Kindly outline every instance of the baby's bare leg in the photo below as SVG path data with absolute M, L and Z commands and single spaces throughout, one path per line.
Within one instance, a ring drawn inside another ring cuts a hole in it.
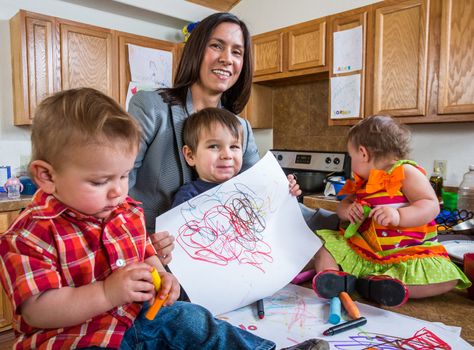
M 439 295 L 448 292 L 453 289 L 459 281 L 455 280 L 445 282 L 426 285 L 407 285 L 409 293 L 409 298 L 415 299 L 429 297 Z
M 338 265 L 332 256 L 327 250 L 326 248 L 322 247 L 321 247 L 314 257 L 314 267 L 317 273 L 318 272 L 328 269 L 336 270 L 340 270 Z

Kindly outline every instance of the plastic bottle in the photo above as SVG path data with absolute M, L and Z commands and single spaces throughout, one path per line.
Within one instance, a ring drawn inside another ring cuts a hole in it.
M 467 210 L 474 213 L 474 165 L 469 165 L 469 171 L 463 175 L 463 179 L 459 187 L 458 192 L 458 210 Z
M 440 201 L 441 203 L 442 199 L 443 179 L 439 167 L 435 167 L 433 172 L 429 180 L 437 196 L 439 202 Z

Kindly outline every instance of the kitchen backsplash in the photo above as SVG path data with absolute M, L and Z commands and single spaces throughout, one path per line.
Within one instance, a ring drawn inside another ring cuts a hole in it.
M 273 91 L 273 148 L 278 149 L 308 150 L 325 151 L 346 151 L 346 141 L 345 137 L 349 129 L 347 126 L 328 126 L 328 102 L 329 80 L 320 80 L 314 82 L 302 84 L 295 84 L 277 87 Z

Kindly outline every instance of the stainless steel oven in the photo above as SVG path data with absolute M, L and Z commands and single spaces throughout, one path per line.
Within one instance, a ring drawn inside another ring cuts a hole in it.
M 350 178 L 351 173 L 350 164 L 350 158 L 347 152 L 304 151 L 272 149 L 271 151 L 282 168 L 285 174 L 295 174 L 299 185 L 303 193 L 299 198 L 301 202 L 304 195 L 320 193 L 324 191 L 326 177 L 333 175 L 341 175 L 345 178 Z

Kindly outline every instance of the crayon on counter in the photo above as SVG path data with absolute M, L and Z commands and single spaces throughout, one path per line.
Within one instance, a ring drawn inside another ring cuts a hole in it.
M 343 323 L 335 326 L 331 327 L 323 332 L 324 337 L 325 336 L 330 336 L 361 326 L 366 324 L 368 320 L 364 317 L 360 317 L 360 318 Z
M 153 320 L 160 309 L 164 303 L 168 298 L 168 294 L 163 300 L 158 297 L 158 293 L 161 287 L 161 279 L 156 269 L 154 267 L 151 273 L 152 275 L 152 282 L 155 288 L 157 295 L 155 296 L 155 300 L 146 313 L 145 316 L 148 320 Z
M 356 319 L 360 318 L 360 314 L 359 310 L 356 305 L 347 292 L 342 292 L 339 294 L 339 298 L 342 303 L 343 306 L 347 313 L 352 319 Z
M 357 231 L 361 225 L 365 220 L 368 216 L 371 210 L 371 209 L 369 206 L 365 205 L 363 205 L 363 213 L 364 219 L 356 223 L 351 223 L 346 229 L 344 234 L 344 238 L 349 238 L 353 236 Z
M 265 315 L 263 299 L 259 299 L 258 301 L 257 299 L 257 310 L 259 319 L 263 319 Z
M 330 310 L 329 315 L 328 322 L 332 324 L 337 324 L 340 322 L 341 318 L 341 302 L 339 298 L 337 297 L 333 297 L 330 302 Z
M 301 272 L 290 282 L 293 284 L 300 284 L 310 280 L 316 275 L 316 271 L 313 269 L 310 270 Z

